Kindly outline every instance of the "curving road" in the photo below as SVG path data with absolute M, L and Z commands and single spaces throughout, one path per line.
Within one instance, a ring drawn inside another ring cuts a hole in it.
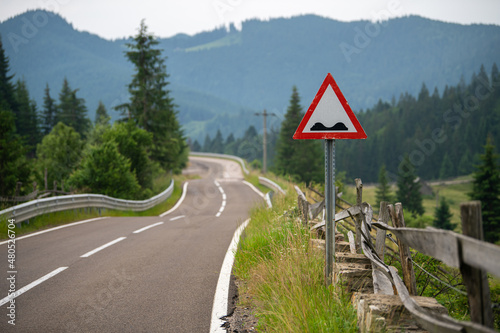
M 15 245 L 15 271 L 9 268 L 7 243 L 0 244 L 0 305 L 0 332 L 208 332 L 210 328 L 212 305 L 220 268 L 236 228 L 248 217 L 249 208 L 264 201 L 249 187 L 243 183 L 241 171 L 236 162 L 218 159 L 190 158 L 191 162 L 187 172 L 200 174 L 201 179 L 190 180 L 185 189 L 185 198 L 177 208 L 160 217 L 130 217 L 104 218 L 73 225 L 30 237 L 17 239 Z M 14 285 L 17 292 L 24 291 L 11 302 L 7 297 L 12 280 L 11 275 L 15 277 Z M 8 313 L 15 313 L 15 326 L 10 324 Z

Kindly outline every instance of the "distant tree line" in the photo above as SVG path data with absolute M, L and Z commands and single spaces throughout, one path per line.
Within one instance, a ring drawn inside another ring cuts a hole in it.
M 500 172 L 499 157 L 494 151 L 494 141 L 500 139 L 500 76 L 495 63 L 489 77 L 482 65 L 478 75 L 473 75 L 470 85 L 466 85 L 463 80 L 455 87 L 446 87 L 442 97 L 435 88 L 432 96 L 424 84 L 417 98 L 403 93 L 398 102 L 394 99 L 389 103 L 380 102 L 372 109 L 358 113 L 357 117 L 369 136 L 367 140 L 337 140 L 336 165 L 342 176 L 359 177 L 368 182 L 377 182 L 376 201 L 401 202 L 416 226 L 424 226 L 421 217 L 424 213 L 420 179 L 441 179 L 474 173 L 474 189 L 469 195 L 472 200 L 481 200 L 484 219 L 485 239 L 497 243 L 500 239 Z M 304 115 L 297 89 L 293 87 L 289 105 L 279 133 L 273 132 L 274 145 L 272 171 L 290 177 L 295 181 L 324 183 L 324 154 L 321 140 L 293 140 L 293 135 Z M 207 135 L 203 147 L 196 140 L 191 147 L 196 151 L 214 152 L 238 155 L 250 161 L 260 158 L 260 147 L 255 128 L 250 127 L 242 138 L 235 139 L 232 133 L 225 141 L 219 131 L 213 140 Z M 448 201 L 442 197 L 431 221 L 436 228 L 453 229 Z M 248 150 L 238 148 L 251 144 L 257 154 L 248 154 Z M 391 194 L 391 180 L 396 180 L 397 190 Z
M 99 103 L 94 122 L 88 118 L 85 100 L 78 96 L 78 89 L 71 88 L 68 80 L 64 79 L 58 98 L 53 98 L 47 83 L 41 111 L 30 97 L 25 81 L 20 79 L 13 83 L 14 75 L 10 74 L 9 63 L 0 40 L 0 197 L 13 196 L 17 182 L 22 182 L 21 195 L 33 191 L 32 182 L 36 181 L 40 190 L 46 180 L 51 188 L 54 181 L 65 184 L 65 190 L 72 188 L 80 192 L 100 193 L 121 198 L 140 199 L 152 196 L 153 177 L 164 172 L 180 172 L 187 162 L 188 148 L 177 118 L 177 111 L 169 92 L 166 69 L 160 50 L 153 47 L 159 43 L 148 31 L 143 21 L 138 34 L 128 46 L 127 59 L 133 63 L 136 71 L 129 86 L 130 100 L 117 108 L 122 111 L 123 118 L 111 125 L 108 113 L 104 105 Z
M 339 140 L 337 151 L 339 169 L 347 171 L 348 177 L 359 177 L 368 182 L 376 182 L 380 166 L 384 164 L 391 179 L 395 181 L 399 166 L 406 153 L 410 163 L 414 166 L 419 177 L 426 179 L 444 179 L 469 174 L 474 171 L 474 165 L 479 162 L 479 155 L 489 134 L 497 145 L 500 141 L 500 76 L 498 68 L 494 63 L 489 76 L 482 65 L 478 74 L 473 75 L 469 84 L 463 79 L 454 87 L 446 86 L 441 96 L 436 87 L 431 94 L 424 83 L 417 98 L 406 93 L 400 95 L 398 102 L 394 97 L 391 102 L 380 101 L 372 108 L 358 113 L 357 117 L 369 137 L 365 140 Z
M 258 133 L 257 129 L 251 125 L 244 133 L 242 137 L 236 139 L 233 133 L 230 133 L 225 139 L 219 129 L 213 139 L 207 133 L 202 145 L 196 140 L 190 143 L 191 152 L 206 152 L 227 154 L 242 157 L 258 168 L 262 168 L 263 158 L 263 135 Z M 267 155 L 268 167 L 272 167 L 274 159 L 276 142 L 278 135 L 277 129 L 273 128 L 268 129 L 267 138 Z

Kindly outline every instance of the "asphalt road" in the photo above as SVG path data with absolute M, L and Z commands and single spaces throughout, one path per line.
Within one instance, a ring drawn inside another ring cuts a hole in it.
M 242 182 L 241 170 L 235 162 L 215 159 L 193 158 L 188 172 L 200 174 L 201 179 L 189 180 L 185 198 L 177 209 L 165 216 L 105 218 L 60 229 L 15 241 L 15 273 L 9 273 L 8 244 L 0 244 L 0 298 L 4 298 L 0 313 L 0 332 L 209 332 L 213 299 L 221 265 L 235 230 L 248 216 L 249 209 L 256 204 L 263 204 L 263 200 L 248 186 Z M 5 298 L 13 281 L 11 275 L 15 277 L 15 290 L 29 289 L 16 298 L 13 304 Z M 9 324 L 11 312 L 15 314 L 15 326 Z M 29 285 L 36 281 L 43 281 L 35 286 Z

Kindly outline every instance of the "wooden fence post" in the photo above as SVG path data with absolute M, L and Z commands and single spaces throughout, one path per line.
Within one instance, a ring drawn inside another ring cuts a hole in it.
M 361 242 L 362 238 L 361 231 L 362 216 L 359 214 L 355 216 L 355 232 L 356 230 L 355 239 L 356 250 L 358 253 L 362 253 Z M 361 210 L 362 196 L 363 186 L 362 181 L 359 177 L 355 179 L 356 187 L 356 204 Z
M 376 245 L 375 243 L 376 252 L 382 261 L 384 260 L 385 250 L 385 248 L 386 230 L 384 230 L 379 228 L 377 229 L 376 240 Z M 387 224 L 390 218 L 388 207 L 389 202 L 383 201 L 380 204 L 379 216 L 379 220 L 384 223 Z
M 493 328 L 493 318 L 487 272 L 470 266 L 464 263 L 460 260 L 460 268 L 466 288 L 470 307 L 471 321 L 488 327 Z M 461 212 L 462 231 L 464 235 L 483 241 L 484 238 L 482 222 L 481 201 L 472 201 L 460 204 Z
M 405 244 L 398 238 L 397 242 L 398 244 L 403 274 L 403 280 L 408 290 L 409 294 L 413 296 L 417 295 L 416 280 L 410 253 L 409 246 Z M 401 203 L 396 203 L 395 208 L 392 204 L 388 206 L 389 210 L 394 226 L 394 227 L 398 228 L 405 227 L 403 208 Z

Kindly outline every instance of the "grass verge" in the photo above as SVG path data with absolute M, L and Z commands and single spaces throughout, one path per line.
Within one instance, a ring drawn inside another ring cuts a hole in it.
M 297 222 L 297 216 L 295 192 L 291 186 L 287 186 L 287 196 L 275 196 L 272 209 L 257 207 L 251 211 L 251 221 L 245 231 L 245 235 L 236 254 L 233 272 L 240 282 L 240 300 L 245 300 L 240 305 L 252 308 L 255 316 L 259 319 L 258 330 L 264 332 L 357 332 L 356 311 L 352 305 L 348 296 L 334 286 L 328 287 L 324 286 L 324 256 L 308 248 L 309 232 Z

